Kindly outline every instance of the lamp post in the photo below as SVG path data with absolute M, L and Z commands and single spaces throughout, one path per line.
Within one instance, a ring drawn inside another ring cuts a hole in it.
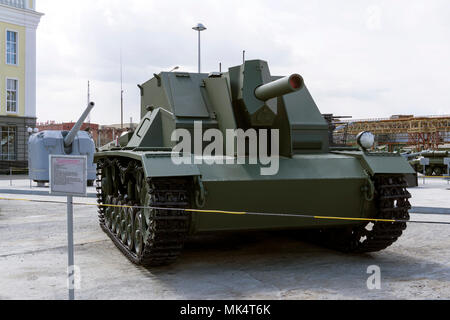
M 202 24 L 200 23 L 196 25 L 198 26 L 193 27 L 192 29 L 196 31 L 198 31 L 198 73 L 201 73 L 201 32 L 207 30 L 207 28 Z

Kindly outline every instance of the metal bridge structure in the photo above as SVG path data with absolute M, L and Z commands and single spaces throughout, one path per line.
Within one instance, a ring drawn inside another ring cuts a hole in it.
M 392 116 L 391 118 L 379 119 L 351 120 L 344 120 L 334 123 L 338 128 L 335 133 L 335 139 L 342 142 L 346 143 L 354 140 L 357 134 L 363 131 L 369 131 L 375 134 L 379 145 L 388 145 L 391 152 L 397 146 L 409 146 L 418 151 L 432 149 L 437 149 L 441 145 L 450 143 L 450 115 L 442 116 L 423 116 L 419 117 L 411 116 Z

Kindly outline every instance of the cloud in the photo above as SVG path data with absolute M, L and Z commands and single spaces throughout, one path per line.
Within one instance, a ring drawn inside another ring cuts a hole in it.
M 38 10 L 45 13 L 38 31 L 38 116 L 40 121 L 47 120 L 67 121 L 74 120 L 80 115 L 86 102 L 87 81 L 91 80 L 92 96 L 97 105 L 91 117 L 92 121 L 104 124 L 120 122 L 120 51 L 122 51 L 125 97 L 125 122 L 131 117 L 136 121 L 140 115 L 140 97 L 136 84 L 145 82 L 155 73 L 178 66 L 183 70 L 195 72 L 197 68 L 197 34 L 190 28 L 198 22 L 204 23 L 209 29 L 202 33 L 202 71 L 218 71 L 220 61 L 224 68 L 240 64 L 242 60 L 242 50 L 246 50 L 246 59 L 263 59 L 268 61 L 273 74 L 282 75 L 298 72 L 303 75 L 322 112 L 367 117 L 385 117 L 394 114 L 427 114 L 450 113 L 449 81 L 448 77 L 450 49 L 450 15 L 446 1 L 344 1 L 270 1 L 248 0 L 210 1 L 88 0 L 70 1 L 38 0 Z

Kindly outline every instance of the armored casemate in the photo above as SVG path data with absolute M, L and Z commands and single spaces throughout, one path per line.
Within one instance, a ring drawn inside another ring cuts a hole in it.
M 98 193 L 99 209 L 101 226 L 119 249 L 134 263 L 147 266 L 167 264 L 176 260 L 181 253 L 185 239 L 190 235 L 203 232 L 280 229 L 306 229 L 315 241 L 345 252 L 361 253 L 383 250 L 395 242 L 406 228 L 406 222 L 376 222 L 368 229 L 369 222 L 360 219 L 384 218 L 408 220 L 409 198 L 407 178 L 414 177 L 414 169 L 398 154 L 370 152 L 375 138 L 369 133 L 361 133 L 358 139 L 361 149 L 331 148 L 329 144 L 329 126 L 322 116 L 301 76 L 296 74 L 286 77 L 272 76 L 265 61 L 253 60 L 232 68 L 228 72 L 206 74 L 175 72 L 158 74 L 141 86 L 141 122 L 127 146 L 96 153 Z M 255 148 L 246 139 L 245 148 L 239 148 L 233 136 L 228 135 L 230 131 L 243 133 L 252 129 L 257 138 L 257 153 L 275 156 L 278 162 L 277 169 L 268 175 L 262 174 L 268 163 L 252 162 L 250 149 Z M 216 153 L 203 162 L 201 156 L 204 143 L 211 140 L 211 131 L 216 138 L 214 144 L 218 149 L 239 151 L 223 157 Z M 173 161 L 181 151 L 174 132 L 182 133 L 183 138 L 193 137 L 184 147 L 191 145 L 192 154 L 183 153 L 184 161 Z M 198 136 L 203 137 L 199 147 L 195 142 Z M 317 216 L 334 218 L 318 219 Z
M 89 133 L 80 130 L 84 122 L 94 107 L 94 103 L 92 101 L 86 109 L 81 117 L 71 131 L 43 131 L 32 135 L 29 140 L 29 175 L 30 179 L 36 182 L 40 185 L 44 185 L 49 182 L 49 155 L 86 155 L 88 160 L 88 170 L 87 175 L 88 181 L 88 185 L 92 186 L 96 178 L 96 167 L 94 163 L 95 144 Z

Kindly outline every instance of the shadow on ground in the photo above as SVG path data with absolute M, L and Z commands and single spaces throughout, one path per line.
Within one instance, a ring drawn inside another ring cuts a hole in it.
M 369 298 L 386 299 L 411 298 L 411 289 L 420 291 L 425 286 L 424 282 L 441 282 L 447 285 L 450 280 L 450 270 L 449 266 L 408 254 L 395 246 L 379 253 L 359 255 L 349 255 L 319 247 L 299 240 L 302 236 L 291 232 L 252 232 L 197 236 L 188 241 L 183 255 L 177 263 L 171 266 L 147 270 L 141 269 L 142 274 L 157 280 L 184 298 L 193 299 L 217 298 L 222 299 L 235 298 L 278 299 L 365 299 Z M 367 267 L 377 265 L 381 268 L 383 285 L 381 290 L 372 291 L 367 288 Z M 424 298 L 441 298 L 431 293 Z M 418 298 L 424 297 L 417 293 Z

